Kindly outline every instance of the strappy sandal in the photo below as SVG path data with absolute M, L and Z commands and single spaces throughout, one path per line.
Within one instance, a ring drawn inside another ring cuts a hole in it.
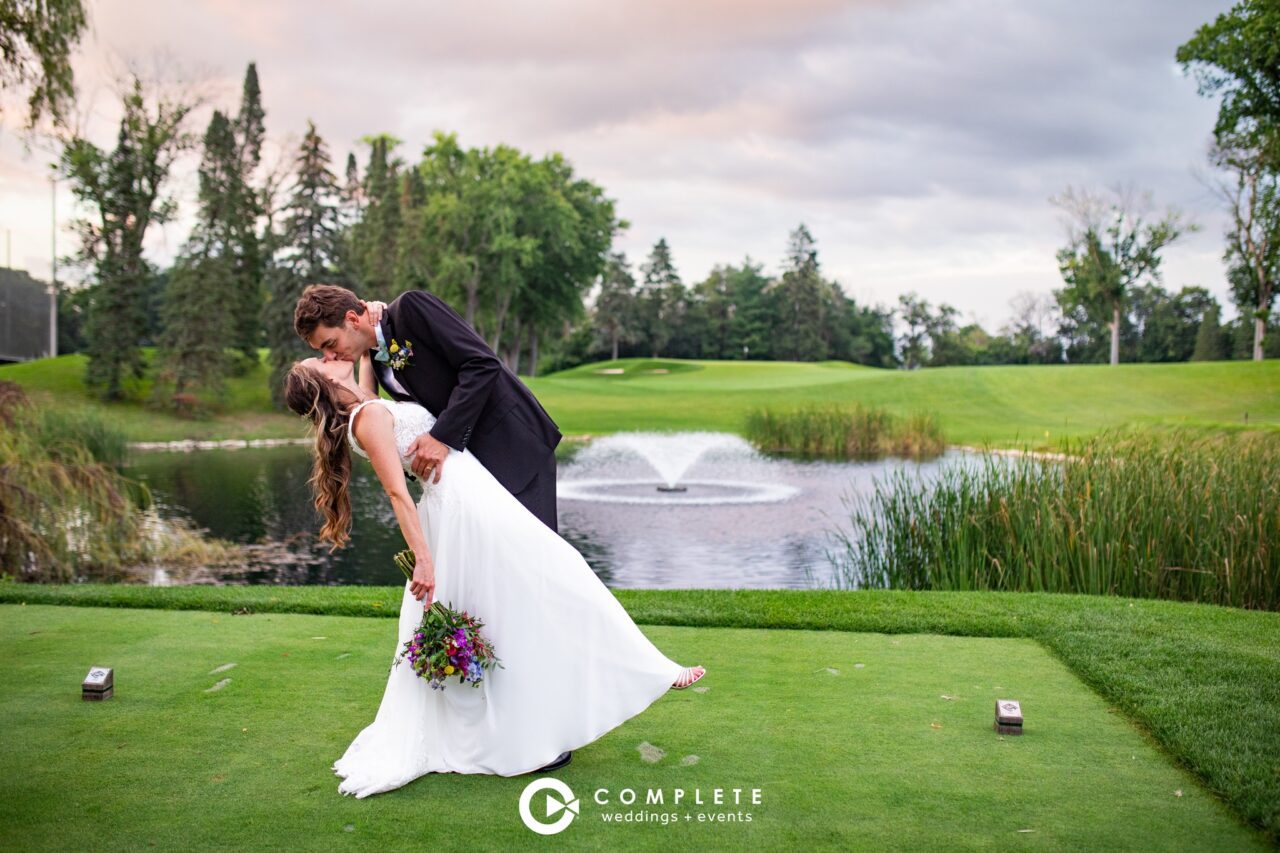
M 683 668 L 680 675 L 670 689 L 682 690 L 691 686 L 703 677 L 706 673 L 705 667 L 696 666 Z M 694 669 L 702 669 L 701 674 L 694 675 Z

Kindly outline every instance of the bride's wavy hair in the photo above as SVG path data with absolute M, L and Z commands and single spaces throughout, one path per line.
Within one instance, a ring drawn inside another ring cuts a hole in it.
M 315 506 L 324 519 L 319 535 L 320 539 L 331 544 L 330 553 L 346 545 L 351 524 L 351 505 L 348 491 L 351 463 L 348 435 L 349 414 L 343 410 L 334 385 L 318 371 L 298 361 L 290 369 L 284 379 L 285 401 L 290 410 L 311 420 L 314 436 L 313 471 L 309 483 L 313 493 Z

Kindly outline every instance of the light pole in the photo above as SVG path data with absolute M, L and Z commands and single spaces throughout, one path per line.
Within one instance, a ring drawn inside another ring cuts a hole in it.
M 49 357 L 57 357 L 57 239 L 56 191 L 57 179 L 56 166 L 50 175 L 51 189 L 51 270 L 50 303 L 49 348 Z

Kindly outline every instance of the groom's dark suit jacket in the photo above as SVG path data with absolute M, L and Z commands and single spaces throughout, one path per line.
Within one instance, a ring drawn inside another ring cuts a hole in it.
M 385 309 L 380 329 L 388 346 L 393 338 L 403 347 L 407 340 L 412 346 L 412 356 L 403 368 L 392 372 L 386 363 L 372 360 L 380 385 L 397 400 L 414 400 L 427 408 L 437 419 L 429 434 L 455 450 L 469 449 L 502 485 L 516 495 L 550 464 L 554 470 L 554 450 L 562 436 L 556 425 L 527 387 L 506 367 L 474 329 L 441 299 L 425 291 L 407 291 L 396 298 Z M 409 393 L 399 393 L 387 384 L 387 372 Z

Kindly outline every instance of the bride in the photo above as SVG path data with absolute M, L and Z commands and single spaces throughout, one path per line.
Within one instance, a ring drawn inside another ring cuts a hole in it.
M 413 439 L 433 426 L 434 416 L 419 404 L 381 399 L 373 391 L 372 369 L 361 368 L 361 383 L 355 380 L 352 362 L 309 359 L 294 364 L 285 379 L 287 405 L 315 426 L 315 462 L 311 483 L 323 521 L 320 536 L 335 549 L 346 544 L 351 518 L 348 490 L 352 450 L 369 459 L 390 500 L 405 541 L 417 559 L 412 579 L 405 583 L 394 652 L 399 653 L 434 599 L 477 616 L 503 667 L 486 672 L 478 688 L 452 680 L 438 691 L 404 664 L 392 667 L 375 720 L 362 730 L 334 766 L 340 792 L 361 798 L 400 787 L 427 773 L 442 772 L 514 776 L 541 770 L 565 752 L 587 745 L 647 708 L 669 688 L 684 689 L 705 675 L 704 667 L 685 668 L 664 656 L 644 635 L 578 552 L 513 497 L 468 450 L 451 451 L 436 482 L 423 480 L 424 494 L 415 509 L 406 484 L 406 451 Z

